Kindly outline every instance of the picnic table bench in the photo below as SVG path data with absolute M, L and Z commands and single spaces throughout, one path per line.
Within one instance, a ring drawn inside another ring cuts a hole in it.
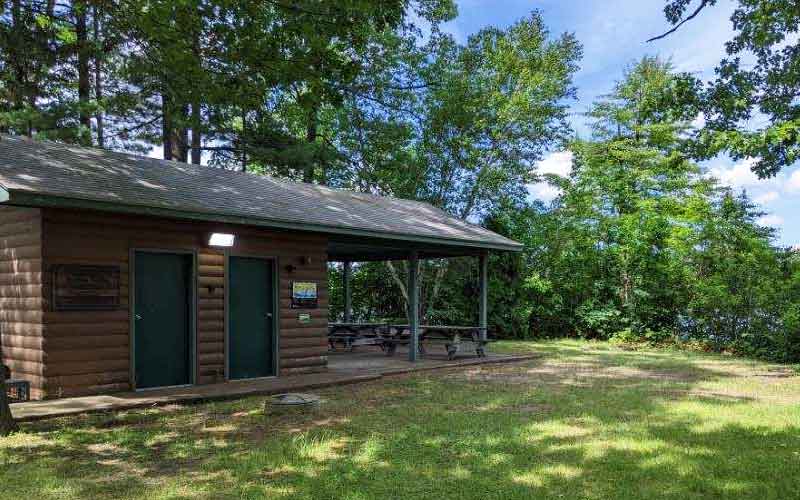
M 424 355 L 425 353 L 424 343 L 444 344 L 449 360 L 453 360 L 461 349 L 473 350 L 478 357 L 486 357 L 485 346 L 493 340 L 487 339 L 481 339 L 481 328 L 470 326 L 420 325 L 419 330 L 419 352 Z M 409 329 L 409 325 L 401 325 L 389 324 L 387 328 L 387 333 L 383 340 L 387 356 L 391 356 L 395 354 L 398 345 L 408 345 L 411 341 Z
M 350 323 L 339 322 L 328 324 L 328 341 L 331 350 L 336 350 L 336 344 L 338 343 L 343 345 L 345 349 L 352 351 L 355 347 L 365 345 L 377 345 L 383 349 L 382 333 L 387 323 Z

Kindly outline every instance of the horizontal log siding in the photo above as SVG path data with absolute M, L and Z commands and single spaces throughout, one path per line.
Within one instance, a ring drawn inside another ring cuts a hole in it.
M 44 268 L 51 273 L 54 266 L 64 264 L 112 265 L 120 268 L 120 308 L 113 311 L 54 311 L 48 306 L 45 316 L 45 343 L 47 358 L 45 366 L 46 396 L 50 398 L 104 393 L 130 390 L 129 297 L 129 248 L 140 238 L 149 243 L 157 241 L 157 236 L 129 230 L 123 220 L 95 213 L 45 209 L 43 213 L 44 229 Z M 46 288 L 46 296 L 53 296 L 49 279 Z
M 279 354 L 281 374 L 304 373 L 325 370 L 325 343 L 327 316 L 326 257 L 325 252 L 327 241 L 324 236 L 299 233 L 269 231 L 256 228 L 218 225 L 87 211 L 43 209 L 44 244 L 43 249 L 45 270 L 57 264 L 111 264 L 120 266 L 120 284 L 121 306 L 117 311 L 100 311 L 44 312 L 43 328 L 46 353 L 43 374 L 47 397 L 96 394 L 130 389 L 129 298 L 129 255 L 132 248 L 197 250 L 197 347 L 196 380 L 199 385 L 224 381 L 225 351 L 225 253 L 205 246 L 206 235 L 211 231 L 230 232 L 237 235 L 237 243 L 230 253 L 274 257 L 278 259 L 280 290 L 280 346 L 286 345 L 286 354 Z M 314 280 L 320 284 L 320 308 L 310 311 L 291 310 L 289 306 L 289 282 L 293 279 Z M 296 319 L 299 312 L 309 312 L 314 320 L 309 324 L 300 324 Z M 290 274 L 283 268 L 290 263 L 298 269 Z M 49 280 L 45 280 L 45 297 L 49 297 Z M 310 258 L 308 266 L 300 263 L 303 256 Z
M 42 257 L 42 222 L 40 209 L 8 207 L 0 207 L 0 336 L 2 340 L 2 363 L 10 367 L 12 377 L 28 380 L 31 384 L 31 398 L 38 399 L 43 398 L 43 369 L 44 365 L 43 316 L 44 307 Z
M 197 364 L 198 368 L 197 383 L 202 384 L 221 382 L 225 381 L 225 328 L 224 321 L 225 277 L 225 259 L 224 252 L 206 248 L 201 248 L 198 253 L 198 298 L 197 309 L 198 313 L 197 324 Z

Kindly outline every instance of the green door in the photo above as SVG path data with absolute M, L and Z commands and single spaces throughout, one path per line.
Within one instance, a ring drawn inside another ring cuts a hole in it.
M 135 252 L 135 271 L 134 333 L 135 343 L 135 379 L 137 388 L 149 388 L 189 384 L 191 380 L 191 311 L 192 255 L 148 252 Z
M 229 333 L 228 345 L 229 361 L 229 379 L 242 379 L 275 375 L 274 363 L 275 349 L 273 318 L 274 313 L 272 264 L 269 260 L 254 258 L 230 257 L 228 270 L 229 276 Z

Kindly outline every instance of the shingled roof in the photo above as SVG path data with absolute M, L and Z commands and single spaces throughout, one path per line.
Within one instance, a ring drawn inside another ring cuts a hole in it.
M 457 219 L 427 203 L 328 188 L 321 186 L 278 180 L 274 178 L 97 149 L 14 137 L 0 136 L 0 200 L 12 205 L 78 207 L 113 211 L 311 231 L 340 235 L 374 237 L 392 240 L 403 240 L 442 245 L 516 251 L 523 245 L 479 226 Z

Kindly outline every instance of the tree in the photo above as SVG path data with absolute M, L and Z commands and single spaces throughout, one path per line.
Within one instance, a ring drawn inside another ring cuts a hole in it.
M 369 70 L 368 59 L 389 38 L 383 35 L 407 24 L 408 13 L 413 11 L 425 20 L 446 19 L 456 12 L 451 0 L 333 1 L 206 1 L 94 0 L 46 1 L 2 0 L 0 6 L 0 125 L 5 132 L 142 152 L 161 145 L 164 158 L 197 163 L 209 158 L 216 166 L 259 169 L 324 183 L 331 158 L 329 119 L 340 107 L 359 77 Z
M 17 430 L 17 426 L 10 409 L 9 403 L 6 391 L 5 380 L 6 379 L 5 366 L 0 362 L 0 436 L 5 436 Z M 2 360 L 1 350 L 0 352 L 0 361 Z
M 774 175 L 782 168 L 793 164 L 800 156 L 800 42 L 797 36 L 800 26 L 800 10 L 794 0 L 739 0 L 730 19 L 736 35 L 726 43 L 727 56 L 716 69 L 716 78 L 701 91 L 705 125 L 696 137 L 696 155 L 700 158 L 708 158 L 724 150 L 736 159 L 751 157 L 757 159 L 752 168 L 762 178 Z M 674 27 L 667 32 L 651 40 L 659 39 L 672 33 L 681 26 L 717 4 L 717 0 L 669 0 L 664 10 L 667 19 Z M 767 119 L 767 126 L 751 127 L 752 119 L 761 122 Z
M 43 5 L 38 2 L 29 5 L 21 0 L 11 0 L 0 3 L 0 91 L 0 130 L 9 133 L 16 133 L 32 136 L 36 130 L 57 119 L 58 113 L 55 109 L 43 111 L 40 97 L 47 92 L 47 77 L 52 67 L 58 63 L 57 52 L 52 48 L 56 41 L 57 28 L 53 22 L 56 15 L 54 1 Z
M 6 389 L 4 380 L 0 380 L 0 436 L 6 436 L 17 430 L 17 426 L 10 409 L 8 399 L 6 393 Z
M 435 57 L 422 69 L 422 79 L 431 83 L 420 97 L 419 136 L 412 149 L 417 168 L 402 171 L 399 179 L 406 190 L 413 186 L 413 197 L 427 201 L 453 215 L 464 220 L 481 219 L 506 200 L 511 204 L 528 196 L 526 187 L 534 178 L 534 166 L 546 150 L 564 141 L 570 130 L 566 120 L 566 100 L 573 96 L 572 80 L 582 48 L 570 33 L 551 37 L 539 13 L 535 12 L 505 30 L 487 28 L 470 37 L 465 47 L 460 47 L 448 36 L 436 40 Z M 447 260 L 431 263 L 427 311 L 431 313 L 449 264 Z M 416 175 L 412 182 L 408 182 L 407 174 Z
M 516 307 L 514 318 L 494 318 L 509 335 L 555 336 L 570 333 L 591 337 L 663 342 L 676 338 L 698 342 L 709 347 L 781 361 L 797 360 L 800 349 L 797 252 L 774 247 L 774 230 L 759 225 L 760 212 L 745 194 L 734 194 L 706 174 L 686 156 L 687 131 L 695 110 L 685 108 L 685 92 L 691 93 L 692 78 L 673 73 L 669 64 L 654 58 L 645 58 L 627 72 L 611 93 L 593 106 L 589 114 L 594 119 L 592 139 L 576 140 L 569 144 L 575 158 L 569 178 L 550 178 L 564 193 L 549 207 L 531 204 L 503 206 L 489 218 L 493 228 L 526 244 L 523 256 L 502 256 L 500 268 L 511 272 L 491 278 L 502 283 L 500 301 L 510 296 Z
M 574 155 L 573 171 L 554 214 L 563 220 L 572 238 L 566 242 L 569 255 L 578 255 L 577 277 L 584 279 L 589 288 L 580 292 L 583 298 L 574 303 L 574 310 L 565 312 L 578 318 L 577 330 L 587 335 L 605 337 L 618 330 L 629 328 L 638 331 L 672 329 L 685 290 L 681 273 L 675 273 L 674 255 L 670 250 L 673 240 L 682 227 L 688 224 L 687 202 L 703 197 L 705 182 L 699 177 L 700 169 L 681 154 L 682 136 L 688 125 L 679 97 L 686 84 L 686 75 L 674 75 L 669 64 L 654 58 L 645 58 L 628 71 L 609 96 L 594 105 L 589 114 L 594 120 L 592 140 L 576 140 L 569 146 Z
M 427 201 L 456 217 L 468 220 L 481 220 L 504 200 L 516 201 L 526 198 L 526 186 L 534 177 L 534 165 L 546 150 L 567 139 L 566 100 L 574 95 L 572 80 L 582 48 L 571 34 L 551 36 L 537 11 L 506 29 L 488 28 L 470 37 L 466 45 L 459 45 L 453 38 L 434 29 L 422 45 L 414 29 L 381 33 L 379 48 L 364 55 L 368 69 L 353 82 L 341 108 L 333 115 L 328 136 L 334 160 L 329 166 L 327 178 L 333 185 L 371 192 Z M 438 296 L 443 292 L 442 281 L 453 264 L 456 271 L 468 271 L 474 264 L 456 264 L 448 259 L 420 262 L 422 313 L 425 319 L 452 316 Z M 394 287 L 405 298 L 405 264 L 389 264 L 385 277 L 394 281 Z
M 743 194 L 737 196 L 727 189 L 722 189 L 690 242 L 688 255 L 697 271 L 690 279 L 693 292 L 688 302 L 685 329 L 691 336 L 711 341 L 716 347 L 729 346 L 752 352 L 769 344 L 771 335 L 782 330 L 781 316 L 785 303 L 782 297 L 784 290 L 779 254 L 770 244 L 770 239 L 774 233 L 773 229 L 759 226 L 756 221 L 763 213 Z

